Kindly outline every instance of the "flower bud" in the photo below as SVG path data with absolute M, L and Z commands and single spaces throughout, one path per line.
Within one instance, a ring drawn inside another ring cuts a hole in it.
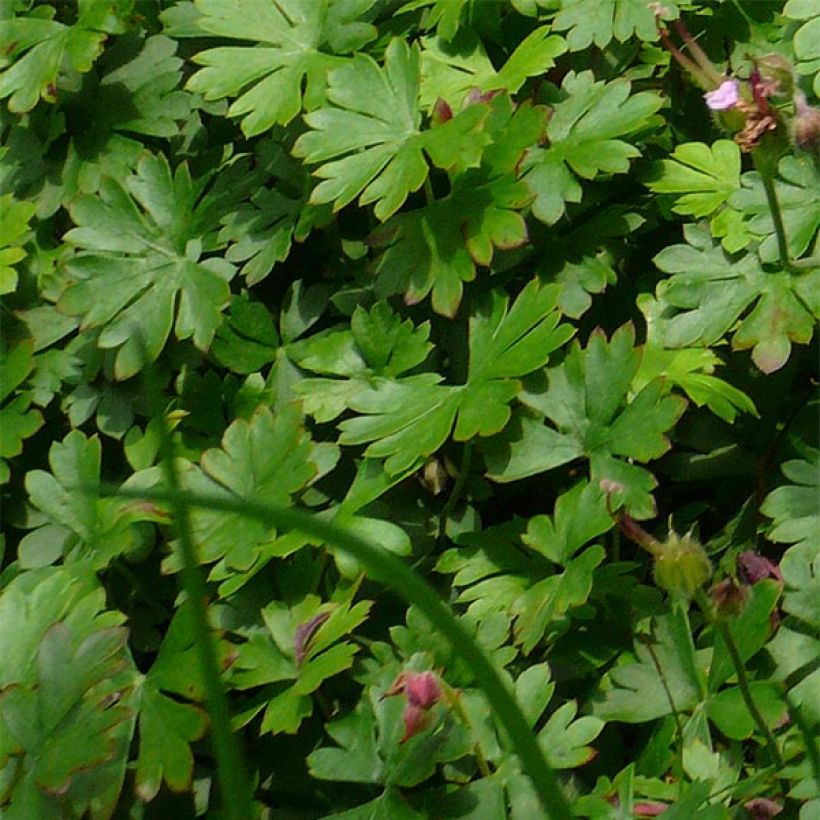
M 710 578 L 712 571 L 711 564 L 702 546 L 689 534 L 680 537 L 672 531 L 666 541 L 659 543 L 655 559 L 654 574 L 658 585 L 673 594 L 689 598 Z
M 731 578 L 727 578 L 710 589 L 710 595 L 718 615 L 726 618 L 740 615 L 745 608 L 750 596 L 749 586 L 737 585 Z
M 796 114 L 791 123 L 793 141 L 799 149 L 816 155 L 820 154 L 820 109 L 808 105 L 805 96 L 801 92 L 795 94 Z
M 401 743 L 405 743 L 409 739 L 423 730 L 428 725 L 428 711 L 441 700 L 443 692 L 441 683 L 437 675 L 432 671 L 418 672 L 405 671 L 399 674 L 383 697 L 389 697 L 403 693 L 407 701 L 403 714 L 405 730 Z

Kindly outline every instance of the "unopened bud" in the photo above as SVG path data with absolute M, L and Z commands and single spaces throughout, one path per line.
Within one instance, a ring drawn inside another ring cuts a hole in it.
M 442 124 L 453 118 L 453 112 L 451 107 L 444 98 L 438 97 L 433 107 L 432 116 L 432 120 L 435 125 Z
M 801 92 L 795 93 L 796 114 L 792 121 L 792 135 L 795 145 L 802 150 L 816 155 L 820 153 L 820 109 L 808 105 L 805 97 Z
M 709 580 L 712 572 L 711 563 L 702 546 L 689 534 L 679 536 L 673 531 L 666 540 L 658 544 L 655 560 L 654 575 L 657 584 L 671 593 L 688 599 Z
M 727 578 L 710 589 L 710 595 L 718 615 L 724 617 L 735 617 L 741 614 L 745 608 L 750 596 L 749 587 L 735 584 L 732 578 Z

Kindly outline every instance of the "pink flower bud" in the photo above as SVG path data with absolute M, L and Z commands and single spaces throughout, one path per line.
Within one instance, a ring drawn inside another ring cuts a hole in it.
M 409 703 L 424 709 L 430 709 L 441 698 L 441 688 L 437 676 L 429 671 L 417 674 L 410 673 L 405 677 L 404 691 Z

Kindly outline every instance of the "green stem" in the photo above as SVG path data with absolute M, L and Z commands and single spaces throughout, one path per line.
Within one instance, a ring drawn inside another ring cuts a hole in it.
M 726 620 L 715 613 L 703 590 L 699 590 L 696 599 L 704 614 L 720 635 L 728 651 L 738 679 L 738 686 L 743 700 L 754 721 L 765 740 L 771 758 L 778 770 L 782 770 L 785 766 L 776 738 L 766 723 L 752 696 L 748 678 L 742 657 Z
M 460 468 L 450 495 L 441 512 L 439 518 L 439 525 L 437 539 L 442 539 L 445 533 L 447 521 L 450 514 L 459 500 L 464 489 L 471 465 L 473 448 L 473 440 L 468 440 L 465 444 L 463 450 Z
M 788 247 L 785 228 L 774 182 L 774 174 L 765 169 L 759 168 L 765 191 L 768 206 L 772 216 L 777 242 L 780 263 L 785 271 L 791 271 L 792 263 L 789 257 Z
M 371 580 L 379 580 L 391 586 L 408 602 L 418 607 L 449 642 L 453 649 L 470 667 L 477 683 L 485 692 L 494 714 L 505 729 L 524 771 L 529 778 L 549 820 L 572 820 L 573 814 L 555 773 L 548 762 L 520 707 L 493 665 L 462 623 L 458 621 L 433 588 L 397 558 L 379 546 L 339 526 L 298 510 L 236 499 L 229 499 L 173 489 L 162 491 L 105 487 L 102 491 L 107 495 L 146 499 L 162 502 L 242 514 L 278 529 L 294 529 L 350 553 L 369 569 Z
M 229 703 L 221 681 L 219 660 L 207 612 L 207 586 L 198 565 L 195 545 L 193 541 L 188 496 L 181 489 L 181 482 L 175 455 L 175 443 L 161 404 L 161 393 L 152 368 L 146 368 L 143 375 L 147 396 L 155 406 L 154 418 L 161 418 L 160 430 L 163 473 L 170 491 L 166 499 L 172 509 L 178 537 L 178 545 L 181 561 L 183 586 L 191 603 L 198 660 L 202 676 L 211 727 L 212 745 L 217 764 L 224 816 L 228 820 L 248 820 L 254 816 L 250 784 L 246 776 L 237 739 L 232 730 Z
M 442 681 L 442 687 L 446 697 L 446 701 L 460 721 L 475 739 L 473 746 L 475 756 L 478 768 L 483 777 L 490 777 L 492 773 L 477 734 L 469 717 L 462 704 L 459 692 L 449 687 L 446 683 Z

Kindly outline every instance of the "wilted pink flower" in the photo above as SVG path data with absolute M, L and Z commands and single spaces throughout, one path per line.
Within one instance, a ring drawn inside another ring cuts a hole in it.
M 719 111 L 731 109 L 736 106 L 739 100 L 739 85 L 737 80 L 730 79 L 723 82 L 717 89 L 707 92 L 704 96 L 708 107 L 712 110 Z
M 737 559 L 737 565 L 739 574 L 742 580 L 748 584 L 752 585 L 766 578 L 772 578 L 782 581 L 782 575 L 778 566 L 768 559 L 752 550 L 747 550 L 739 555 Z
M 748 811 L 755 820 L 768 820 L 782 812 L 782 806 L 772 800 L 765 798 L 755 798 L 744 804 L 744 808 Z

